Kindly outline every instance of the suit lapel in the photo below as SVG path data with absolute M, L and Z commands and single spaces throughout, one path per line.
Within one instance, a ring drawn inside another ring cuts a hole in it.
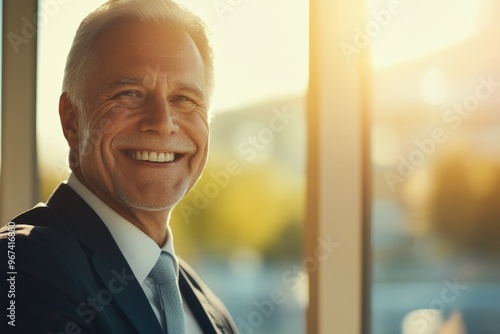
M 108 289 L 119 306 L 126 315 L 129 321 L 133 323 L 138 332 L 151 334 L 162 333 L 161 327 L 138 281 L 133 275 L 132 271 L 104 223 L 85 201 L 78 196 L 69 186 L 62 184 L 53 194 L 47 204 L 59 214 L 78 239 L 95 252 L 92 261 L 96 271 L 104 284 Z
M 207 299 L 199 286 L 195 286 L 193 279 L 185 270 L 181 265 L 179 284 L 183 296 L 204 334 L 224 334 L 229 333 L 224 329 L 226 328 L 219 314 Z
M 128 264 L 122 256 L 116 256 L 114 249 L 115 245 L 111 245 L 106 248 L 101 248 L 97 250 L 93 258 L 93 262 L 97 272 L 110 291 L 113 293 L 113 297 L 131 322 L 133 323 L 139 333 L 163 333 L 160 325 L 139 283 L 133 274 L 131 269 Z

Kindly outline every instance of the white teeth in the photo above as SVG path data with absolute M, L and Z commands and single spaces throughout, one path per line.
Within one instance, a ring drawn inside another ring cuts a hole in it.
M 149 154 L 149 158 L 148 160 L 152 162 L 156 162 L 157 160 L 157 154 L 156 152 L 152 152 Z
M 171 162 L 175 160 L 175 154 L 173 153 L 166 153 L 148 152 L 146 151 L 142 152 L 138 151 L 135 153 L 132 152 L 128 155 L 133 159 L 141 161 L 162 162 Z

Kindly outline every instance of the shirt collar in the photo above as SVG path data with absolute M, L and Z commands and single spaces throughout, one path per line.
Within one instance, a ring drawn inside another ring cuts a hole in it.
M 168 233 L 168 237 L 165 245 L 161 248 L 148 236 L 134 225 L 125 219 L 109 207 L 78 180 L 74 174 L 70 174 L 67 183 L 96 213 L 107 227 L 140 284 L 143 283 L 156 263 L 162 251 L 169 253 L 173 256 L 176 268 L 177 276 L 179 271 L 179 265 L 174 251 L 173 236 L 169 225 L 167 225 Z

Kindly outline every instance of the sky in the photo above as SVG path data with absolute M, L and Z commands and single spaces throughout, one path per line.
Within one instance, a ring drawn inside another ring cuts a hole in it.
M 369 0 L 369 22 L 379 23 L 380 31 L 373 27 L 372 50 L 372 62 L 375 68 L 385 67 L 405 61 L 417 58 L 460 42 L 473 34 L 477 27 L 483 5 L 494 0 Z M 392 13 L 383 19 L 381 12 L 386 12 L 392 8 Z M 396 3 L 395 7 L 390 7 L 389 3 Z M 366 27 L 361 27 L 362 32 L 366 32 Z

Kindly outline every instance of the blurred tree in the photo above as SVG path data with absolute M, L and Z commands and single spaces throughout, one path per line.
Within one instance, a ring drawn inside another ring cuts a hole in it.
M 452 150 L 448 153 L 441 156 L 433 166 L 431 171 L 433 187 L 428 197 L 429 218 L 431 228 L 451 244 L 453 248 L 485 255 L 496 256 L 500 255 L 500 200 L 500 165 L 497 161 L 476 155 L 469 150 L 463 148 L 459 150 Z
M 270 163 L 256 164 L 240 164 L 240 173 L 232 176 L 225 187 L 218 185 L 212 175 L 223 170 L 227 164 L 227 159 L 215 161 L 211 159 L 209 166 L 197 185 L 183 200 L 174 211 L 172 219 L 177 239 L 182 238 L 181 252 L 195 256 L 191 246 L 194 242 L 198 251 L 215 255 L 222 255 L 239 248 L 250 248 L 264 254 L 280 254 L 284 257 L 297 256 L 297 249 L 301 250 L 301 229 L 304 212 L 304 179 L 277 164 Z M 212 190 L 218 186 L 218 191 Z

